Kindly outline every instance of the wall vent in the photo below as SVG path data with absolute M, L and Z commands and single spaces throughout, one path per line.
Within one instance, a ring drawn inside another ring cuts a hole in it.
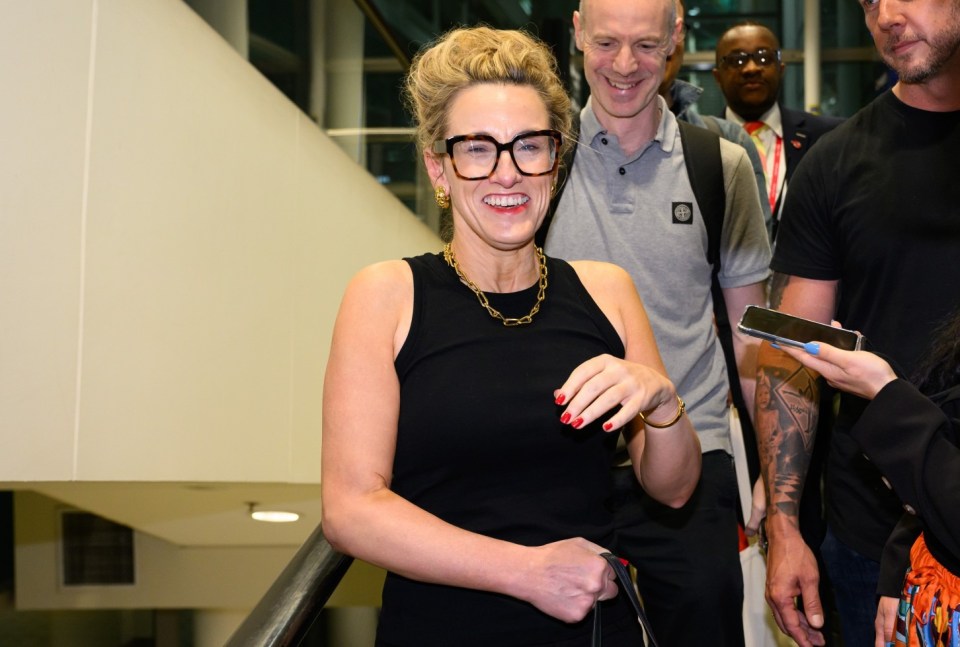
M 117 585 L 131 585 L 135 583 L 134 572 L 134 534 L 132 529 L 90 513 L 78 511 L 62 511 L 61 516 L 62 538 L 62 574 L 64 586 Z

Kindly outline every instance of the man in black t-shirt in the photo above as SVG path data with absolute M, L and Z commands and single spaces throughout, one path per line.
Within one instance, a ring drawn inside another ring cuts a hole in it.
M 866 23 L 884 60 L 899 75 L 899 83 L 819 141 L 798 165 L 787 196 L 772 267 L 775 272 L 770 302 L 785 312 L 824 322 L 834 319 L 865 334 L 872 350 L 885 354 L 908 376 L 936 328 L 960 303 L 960 188 L 956 173 L 956 155 L 960 147 L 960 0 L 875 1 L 863 3 Z M 849 432 L 864 404 L 853 396 L 843 396 L 828 457 L 825 493 L 829 529 L 822 551 L 834 590 L 845 647 L 869 647 L 892 639 L 896 602 L 905 567 L 885 554 L 881 573 L 880 561 L 886 541 L 902 510 L 874 467 L 867 462 Z M 761 455 L 768 494 L 768 598 L 781 627 L 803 647 L 822 643 L 823 612 L 817 589 L 819 573 L 810 549 L 804 543 L 797 528 L 797 504 L 802 492 L 818 416 L 817 376 L 765 343 L 760 352 L 758 377 L 771 384 L 771 402 L 779 411 L 779 424 L 760 434 Z M 802 596 L 802 608 L 796 608 L 796 596 Z

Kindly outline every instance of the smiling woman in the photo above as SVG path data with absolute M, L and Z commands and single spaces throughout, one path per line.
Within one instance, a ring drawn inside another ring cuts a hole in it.
M 557 154 L 562 138 L 559 132 L 546 128 L 550 122 L 546 107 L 533 87 L 498 83 L 481 83 L 462 89 L 449 105 L 446 134 L 453 135 L 435 142 L 443 153 L 425 154 L 424 161 L 432 182 L 451 197 L 456 253 L 465 256 L 473 255 L 477 249 L 491 246 L 506 251 L 529 243 L 542 222 L 550 200 L 551 188 L 559 158 Z M 507 281 L 485 286 L 499 292 L 517 290 L 527 277 L 514 273 Z
M 599 556 L 612 541 L 612 518 L 603 501 L 612 493 L 609 467 L 619 432 L 623 429 L 639 477 L 652 494 L 667 505 L 682 505 L 699 476 L 699 444 L 661 360 L 641 302 L 626 272 L 605 263 L 569 263 L 545 256 L 533 238 L 545 216 L 570 122 L 570 107 L 548 48 L 523 32 L 476 28 L 453 30 L 414 58 L 405 89 L 417 121 L 418 143 L 439 204 L 452 213 L 453 237 L 442 252 L 378 264 L 364 270 L 350 283 L 337 320 L 324 389 L 323 470 L 323 529 L 336 548 L 387 569 L 377 645 L 497 645 L 588 644 L 592 627 L 586 617 L 595 605 L 604 604 L 604 645 L 636 645 L 642 638 L 628 601 L 618 596 L 612 568 Z

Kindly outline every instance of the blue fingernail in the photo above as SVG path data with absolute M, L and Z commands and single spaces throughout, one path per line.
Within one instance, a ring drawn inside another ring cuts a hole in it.
M 816 342 L 808 342 L 804 344 L 804 350 L 808 353 L 812 355 L 818 355 L 820 351 L 820 344 Z
M 770 342 L 770 346 L 775 349 L 780 350 L 781 350 L 781 346 L 775 342 Z

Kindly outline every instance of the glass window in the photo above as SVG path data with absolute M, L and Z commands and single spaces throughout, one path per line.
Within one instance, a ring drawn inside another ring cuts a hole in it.
M 422 45 L 453 26 L 483 22 L 495 27 L 528 29 L 552 45 L 576 104 L 586 99 L 587 89 L 582 81 L 582 58 L 573 46 L 571 16 L 580 0 L 466 0 L 462 2 L 439 2 L 435 0 L 376 0 L 370 4 L 378 20 L 365 22 L 364 49 L 365 67 L 362 102 L 366 128 L 410 129 L 410 118 L 401 103 L 402 65 L 390 71 L 385 63 L 396 59 L 394 52 L 401 51 L 412 57 Z M 748 19 L 769 26 L 780 38 L 786 67 L 780 100 L 789 107 L 805 109 L 803 57 L 804 41 L 804 4 L 787 0 L 686 0 L 686 62 L 680 76 L 705 90 L 697 106 L 702 114 L 720 114 L 726 102 L 712 76 L 717 39 L 730 26 Z M 878 61 L 859 6 L 850 0 L 820 0 L 820 33 L 821 50 L 820 113 L 849 117 L 891 84 L 885 69 Z M 362 148 L 368 170 L 430 223 L 437 217 L 431 192 L 424 189 L 424 174 L 418 170 L 419 161 L 408 130 L 406 134 L 371 134 L 366 137 Z M 251 5 L 253 11 L 261 11 L 260 5 Z

